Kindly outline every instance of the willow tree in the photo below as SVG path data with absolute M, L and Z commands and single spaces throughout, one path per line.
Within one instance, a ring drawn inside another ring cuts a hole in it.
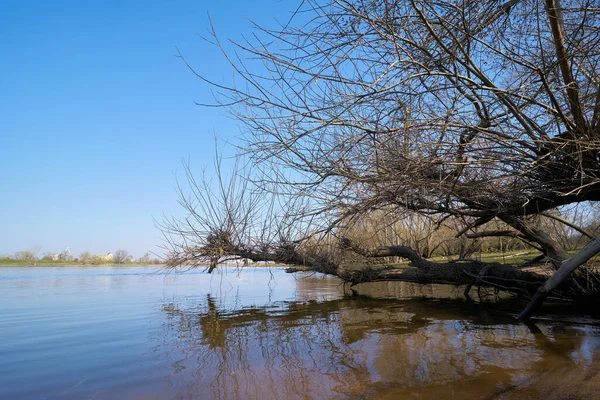
M 343 232 L 341 226 L 381 209 L 398 219 L 407 211 L 444 220 L 451 218 L 463 224 L 457 236 L 513 236 L 540 250 L 557 270 L 550 283 L 523 276 L 520 269 L 498 272 L 484 263 L 464 262 L 439 265 L 420 258 L 412 249 L 390 243 L 388 247 L 370 250 L 348 240 L 339 240 L 343 247 L 369 257 L 396 255 L 410 258 L 416 267 L 416 277 L 394 277 L 390 272 L 365 274 L 358 280 L 405 279 L 436 282 L 436 276 L 460 283 L 473 279 L 490 286 L 513 287 L 530 295 L 539 287 L 534 303 L 539 304 L 557 284 L 568 285 L 566 276 L 600 250 L 600 241 L 567 219 L 551 213 L 563 206 L 587 204 L 600 200 L 600 2 L 572 0 L 455 0 L 437 1 L 405 0 L 338 1 L 304 1 L 291 18 L 277 29 L 256 27 L 251 40 L 223 44 L 215 34 L 215 42 L 230 63 L 236 79 L 226 84 L 195 71 L 215 92 L 216 105 L 226 108 L 245 128 L 243 151 L 251 162 L 253 190 L 291 199 L 305 199 L 307 207 L 297 208 L 293 220 L 308 227 L 303 232 Z M 225 207 L 217 224 L 179 221 L 170 228 L 192 244 L 175 246 L 173 264 L 206 262 L 205 255 L 231 255 L 296 263 L 302 261 L 327 272 L 340 274 L 335 261 L 303 255 L 305 236 L 265 241 L 233 227 L 240 224 Z M 576 258 L 570 257 L 563 245 L 534 224 L 539 217 L 553 218 L 589 236 L 592 241 Z M 492 231 L 485 227 L 500 219 L 509 229 Z M 515 286 L 515 281 L 535 283 Z

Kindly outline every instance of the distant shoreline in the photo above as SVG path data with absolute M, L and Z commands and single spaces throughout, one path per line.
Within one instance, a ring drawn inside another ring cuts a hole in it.
M 165 267 L 165 264 L 131 262 L 119 263 L 110 263 L 92 264 L 69 261 L 39 260 L 34 263 L 34 262 L 27 260 L 4 259 L 0 259 L 0 267 L 71 267 L 75 266 L 84 267 L 118 266 L 126 267 L 137 266 L 144 267 L 148 266 Z
M 0 268 L 7 267 L 24 267 L 26 268 L 33 267 L 104 267 L 108 266 L 115 267 L 149 267 L 153 266 L 163 268 L 167 268 L 166 264 L 162 263 L 159 264 L 153 263 L 127 262 L 123 263 L 107 263 L 93 264 L 70 261 L 38 260 L 33 265 L 32 261 L 25 260 L 5 259 L 0 259 Z M 245 266 L 239 265 L 240 268 L 255 267 L 289 267 L 289 265 L 277 264 L 252 263 Z M 224 267 L 239 266 L 229 263 L 223 263 L 218 266 Z M 189 267 L 183 266 L 180 268 L 191 268 Z M 201 266 L 197 268 L 203 268 Z

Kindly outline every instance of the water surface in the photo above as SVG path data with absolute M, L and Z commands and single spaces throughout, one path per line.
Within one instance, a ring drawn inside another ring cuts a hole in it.
M 150 267 L 46 267 L 38 268 L 0 268 L 0 398 L 5 399 L 381 399 L 418 398 L 593 398 L 597 390 L 600 331 L 595 315 L 561 318 L 550 308 L 535 325 L 526 326 L 513 319 L 519 308 L 510 302 L 480 304 L 453 299 L 436 287 L 423 288 L 398 284 L 364 287 L 362 291 L 378 292 L 379 299 L 344 294 L 344 288 L 337 279 L 313 275 L 290 275 L 277 268 L 225 269 L 222 274 L 205 275 L 199 271 L 165 275 Z M 429 300 L 418 298 L 429 293 L 446 300 Z

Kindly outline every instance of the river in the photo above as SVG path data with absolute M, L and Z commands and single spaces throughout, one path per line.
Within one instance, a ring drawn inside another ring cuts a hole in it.
M 599 394 L 600 319 L 592 314 L 565 318 L 563 310 L 549 308 L 528 327 L 514 318 L 522 304 L 511 301 L 469 302 L 459 298 L 457 290 L 440 287 L 417 287 L 400 284 L 366 285 L 353 295 L 336 278 L 305 274 L 290 275 L 278 268 L 226 268 L 210 276 L 199 271 L 166 274 L 155 267 L 34 267 L 26 268 L 0 268 L 0 399 L 366 399 L 591 398 Z

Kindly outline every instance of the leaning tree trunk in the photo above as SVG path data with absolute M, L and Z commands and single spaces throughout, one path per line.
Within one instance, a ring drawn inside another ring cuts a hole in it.
M 526 320 L 530 319 L 533 314 L 536 313 L 549 294 L 568 278 L 571 273 L 590 259 L 595 255 L 600 252 L 600 238 L 597 238 L 575 255 L 566 260 L 556 272 L 541 286 L 539 288 L 527 306 L 519 315 L 519 319 Z

